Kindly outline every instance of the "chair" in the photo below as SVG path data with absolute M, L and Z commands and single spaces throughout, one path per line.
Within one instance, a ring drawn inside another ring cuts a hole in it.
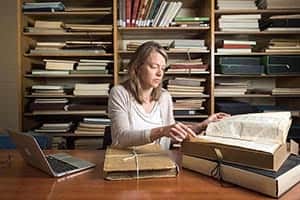
M 106 149 L 108 146 L 112 144 L 111 131 L 111 126 L 106 126 L 105 129 L 104 133 L 103 142 L 102 149 Z
M 0 133 L 0 149 L 15 149 L 16 147 L 12 140 L 11 139 L 8 134 L 5 133 L 3 134 Z M 39 134 L 30 134 L 34 136 L 41 148 L 42 149 L 50 149 L 51 145 L 51 138 L 45 135 Z

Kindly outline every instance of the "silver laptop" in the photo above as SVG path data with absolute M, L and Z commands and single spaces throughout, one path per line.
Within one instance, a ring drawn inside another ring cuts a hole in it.
M 66 153 L 62 153 L 47 155 L 44 154 L 39 145 L 33 136 L 29 134 L 23 133 L 18 133 L 13 131 L 7 130 L 10 136 L 14 142 L 18 150 L 22 156 L 25 161 L 32 166 L 38 168 L 43 171 L 50 175 L 50 176 L 59 177 L 73 173 L 88 169 L 97 166 L 92 163 L 72 156 Z

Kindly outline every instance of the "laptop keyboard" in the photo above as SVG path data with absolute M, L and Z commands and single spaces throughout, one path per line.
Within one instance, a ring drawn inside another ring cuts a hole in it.
M 78 168 L 74 166 L 63 161 L 62 161 L 50 156 L 48 156 L 46 157 L 50 165 L 55 173 L 60 173 L 70 171 Z

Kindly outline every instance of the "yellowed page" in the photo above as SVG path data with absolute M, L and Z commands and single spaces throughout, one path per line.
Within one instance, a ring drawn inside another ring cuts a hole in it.
M 291 123 L 291 112 L 271 112 L 269 113 L 259 113 L 238 115 L 232 116 L 218 122 L 210 123 L 207 128 L 206 133 L 207 136 L 214 136 L 226 138 L 230 138 L 242 140 L 254 141 L 262 143 L 269 142 L 284 144 L 286 140 L 287 136 Z

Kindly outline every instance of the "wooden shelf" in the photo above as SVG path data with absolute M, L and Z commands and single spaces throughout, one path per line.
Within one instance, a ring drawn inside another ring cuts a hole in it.
M 94 52 L 78 53 L 68 53 L 60 52 L 56 52 L 54 53 L 38 53 L 40 54 L 25 53 L 24 56 L 29 57 L 54 57 L 52 56 L 59 57 L 99 57 L 110 57 L 114 55 L 111 53 L 100 53 Z
M 171 31 L 169 32 L 176 31 L 206 31 L 210 30 L 210 27 L 118 27 L 118 30 L 122 32 L 137 31 L 160 31 Z
M 107 78 L 111 78 L 114 76 L 111 74 L 77 74 L 61 75 L 38 75 L 26 74 L 25 77 L 28 78 L 85 78 L 100 77 Z
M 263 78 L 268 78 L 285 77 L 300 77 L 300 74 L 275 74 L 277 75 L 273 74 L 259 74 L 261 75 L 257 74 L 231 74 L 233 75 L 225 74 L 215 74 L 215 77 L 242 77 Z
M 99 98 L 108 98 L 108 95 L 104 95 L 90 96 L 83 96 L 67 95 L 53 95 L 49 96 L 41 95 L 26 95 L 23 97 L 28 98 L 72 98 L 76 99 L 76 98 L 80 99 L 85 98 L 87 99 L 92 98 L 90 99 Z
M 244 95 L 215 95 L 216 98 L 232 98 L 230 97 L 235 98 L 280 98 L 278 97 L 283 98 L 300 98 L 300 95 L 298 94 L 281 95 L 276 95 L 260 94 L 246 94 Z
M 185 75 L 189 76 L 196 75 L 207 75 L 211 73 L 208 71 L 204 71 L 202 72 L 190 72 L 192 73 L 186 72 L 165 72 L 165 75 Z
M 232 9 L 228 9 L 228 10 L 223 9 L 221 10 L 216 10 L 214 11 L 215 15 L 230 14 L 299 14 L 299 9 L 272 9 L 238 9 L 240 10 Z
M 187 50 L 183 50 L 181 51 L 165 51 L 169 54 L 209 54 L 210 52 L 209 50 L 203 51 L 199 51 Z M 118 53 L 121 54 L 133 54 L 134 52 L 135 51 L 119 50 Z
M 244 35 L 288 35 L 286 34 L 291 35 L 296 34 L 296 35 L 300 34 L 300 31 L 225 31 L 215 31 L 215 35 L 239 35 L 243 34 Z
M 113 34 L 112 32 L 63 32 L 59 33 L 43 32 L 37 33 L 39 32 L 23 32 L 23 35 L 26 36 L 33 36 L 31 37 L 38 36 L 109 36 Z
M 23 14 L 26 16 L 45 16 L 49 17 L 58 16 L 64 16 L 62 17 L 69 16 L 92 16 L 111 15 L 112 13 L 113 12 L 105 11 L 101 11 L 93 12 L 89 11 L 81 12 L 70 12 L 59 11 L 55 12 L 24 12 Z
M 43 116 L 60 115 L 75 115 L 92 116 L 107 116 L 107 113 L 104 111 L 89 110 L 87 111 L 35 111 L 31 113 L 24 113 L 24 116 Z
M 233 55 L 232 56 L 244 55 L 249 56 L 258 56 L 273 55 L 300 55 L 300 52 L 291 53 L 281 52 L 282 53 L 278 52 L 274 53 L 276 52 L 252 52 L 250 53 L 215 53 L 216 56 L 222 56 L 224 55 L 229 56 Z
M 177 99 L 182 98 L 209 98 L 210 96 L 205 94 L 204 95 L 192 96 L 188 95 L 190 96 L 186 96 L 182 97 L 184 96 L 172 95 L 173 98 L 179 98 Z

